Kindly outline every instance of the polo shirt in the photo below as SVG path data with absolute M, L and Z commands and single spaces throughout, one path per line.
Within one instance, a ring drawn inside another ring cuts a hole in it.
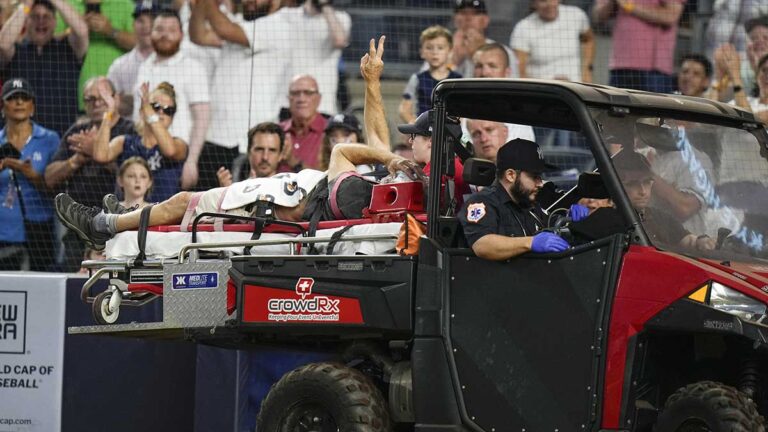
M 338 68 L 342 50 L 334 47 L 331 40 L 327 21 L 322 14 L 308 15 L 303 6 L 297 7 L 283 8 L 293 30 L 291 34 L 290 55 L 291 59 L 289 77 L 308 73 L 316 79 L 322 97 L 319 108 L 320 112 L 334 114 L 338 112 L 336 101 L 336 97 L 338 86 Z M 349 37 L 351 26 L 351 19 L 349 13 L 342 11 L 333 11 L 345 34 Z M 283 95 L 283 103 L 287 102 L 286 98 L 287 88 Z
M 407 100 L 417 100 L 417 116 L 431 109 L 432 107 L 432 93 L 435 87 L 440 81 L 432 76 L 428 69 L 412 75 L 405 87 L 402 97 Z M 463 78 L 457 72 L 450 71 L 446 79 L 452 79 Z
M 10 62 L 2 68 L 2 75 L 5 79 L 18 78 L 24 78 L 28 81 L 36 96 L 35 105 L 35 121 L 47 128 L 60 134 L 67 130 L 71 124 L 75 122 L 78 112 L 78 80 L 82 64 L 75 53 L 66 37 L 52 39 L 38 54 L 37 47 L 28 40 L 16 43 L 14 55 Z
M 653 70 L 671 75 L 674 71 L 674 52 L 678 30 L 678 23 L 668 26 L 661 26 L 644 21 L 618 8 L 613 29 L 613 45 L 612 56 L 609 64 L 610 70 L 623 69 L 649 71 Z M 639 6 L 656 6 L 672 1 L 683 4 L 687 0 L 637 0 L 633 2 Z
M 107 77 L 114 85 L 117 93 L 129 94 L 133 95 L 133 92 L 136 87 L 138 72 L 141 65 L 149 56 L 142 55 L 138 49 L 135 48 L 127 53 L 117 58 L 108 69 Z
M 229 42 L 223 42 L 211 89 L 211 121 L 206 140 L 216 145 L 227 148 L 238 148 L 241 154 L 247 153 L 247 130 L 256 124 L 267 121 L 276 121 L 281 107 L 285 105 L 290 79 L 290 64 L 291 37 L 278 37 L 278 35 L 293 35 L 296 29 L 285 18 L 287 8 L 283 8 L 267 16 L 251 21 L 245 21 L 241 15 L 226 14 L 231 20 L 242 28 L 249 41 L 249 48 Z
M 301 161 L 304 168 L 310 168 L 317 169 L 319 164 L 319 153 L 322 146 L 324 135 L 324 131 L 328 121 L 325 117 L 318 113 L 309 125 L 306 133 L 298 134 L 298 131 L 293 126 L 291 118 L 279 124 L 289 137 L 290 136 L 293 147 L 293 154 Z
M 78 93 L 79 108 L 83 111 L 84 107 L 82 100 L 82 89 L 86 81 L 92 77 L 106 75 L 109 68 L 113 61 L 126 52 L 110 37 L 89 31 L 89 45 L 79 78 Z M 101 12 L 110 22 L 113 28 L 119 31 L 133 32 L 133 13 L 135 6 L 134 2 L 130 0 L 106 0 L 101 2 Z M 83 17 L 85 13 L 84 0 L 67 0 Z M 66 23 L 58 16 L 56 34 L 66 31 Z
M 465 237 L 470 247 L 483 236 L 490 234 L 494 234 L 512 237 L 521 237 L 532 236 L 545 226 L 545 217 L 538 204 L 529 209 L 522 208 L 514 202 L 504 187 L 497 182 L 491 186 L 471 195 L 467 200 L 458 214 L 458 219 L 462 225 Z
M 210 103 L 208 80 L 206 72 L 200 63 L 189 57 L 183 50 L 168 58 L 159 60 L 156 53 L 151 54 L 143 64 L 139 67 L 134 94 L 140 94 L 140 87 L 142 83 L 149 82 L 150 92 L 162 82 L 167 82 L 173 85 L 176 95 L 176 102 L 177 110 L 169 130 L 170 134 L 189 143 L 192 127 L 191 104 L 204 103 Z M 134 104 L 134 110 L 133 119 L 135 123 L 139 118 L 140 101 Z M 245 136 L 247 128 L 242 132 Z
M 66 191 L 75 201 L 85 205 L 101 207 L 103 195 L 114 193 L 117 173 L 117 164 L 113 162 L 109 164 L 100 164 L 90 161 L 79 168 L 66 182 L 64 187 Z M 75 152 L 69 149 L 67 138 L 74 134 L 91 128 L 95 125 L 91 121 L 75 124 L 65 133 L 52 160 L 57 161 L 65 160 L 73 156 Z M 118 136 L 135 133 L 133 124 L 130 120 L 120 117 L 110 133 L 110 140 Z
M 15 172 L 15 182 L 11 180 L 11 168 L 6 168 L 0 171 L 0 198 L 3 202 L 0 206 L 0 242 L 20 243 L 25 241 L 24 219 L 33 222 L 47 222 L 52 220 L 53 214 L 52 200 L 44 191 L 40 191 L 23 175 L 19 172 Z M 46 167 L 50 162 L 53 154 L 58 146 L 59 140 L 58 134 L 33 123 L 32 134 L 26 144 L 22 149 L 20 160 L 30 160 L 33 169 L 43 176 Z M 0 132 L 0 146 L 11 145 L 7 142 L 6 131 L 4 127 Z M 24 207 L 24 216 L 22 212 L 16 182 L 21 191 Z

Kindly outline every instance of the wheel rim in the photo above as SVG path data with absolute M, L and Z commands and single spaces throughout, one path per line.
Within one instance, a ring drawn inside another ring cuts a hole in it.
M 108 324 L 114 323 L 117 319 L 118 314 L 118 310 L 110 312 L 109 307 L 110 302 L 111 298 L 111 295 L 106 295 L 101 302 L 100 308 L 102 317 Z
M 709 426 L 704 420 L 698 419 L 688 419 L 676 429 L 676 432 L 712 432 Z
M 316 403 L 307 402 L 303 402 L 293 406 L 286 414 L 283 418 L 280 424 L 280 431 L 285 432 L 338 432 L 339 430 L 335 419 L 328 410 Z

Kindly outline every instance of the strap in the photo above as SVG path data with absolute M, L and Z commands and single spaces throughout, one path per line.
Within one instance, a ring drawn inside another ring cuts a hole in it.
M 254 225 L 254 229 L 250 240 L 258 240 L 263 232 L 263 230 L 267 224 L 267 220 L 263 218 L 259 217 L 255 218 Z M 249 256 L 252 246 L 246 246 L 244 249 L 244 254 Z
M 145 253 L 147 232 L 148 230 L 151 210 L 154 205 L 149 205 L 141 209 L 139 225 L 138 230 L 138 238 L 137 236 L 139 252 L 136 259 L 137 262 L 140 262 L 147 258 Z
M 346 219 L 345 218 L 338 205 L 337 197 L 337 193 L 340 186 L 343 181 L 349 177 L 357 177 L 362 178 L 361 175 L 354 171 L 346 171 L 334 180 L 333 186 L 330 192 L 329 199 L 330 204 L 332 213 L 335 219 L 340 220 Z
M 334 249 L 336 245 L 340 240 L 344 233 L 345 233 L 353 227 L 353 225 L 348 225 L 333 233 L 327 247 L 326 251 L 326 255 L 332 255 Z
M 230 187 L 226 187 L 221 194 L 217 203 L 216 208 L 216 213 L 225 213 L 221 207 L 225 197 Z M 223 224 L 224 226 L 224 219 L 218 217 L 214 219 L 214 231 L 223 231 L 224 229 Z
M 446 211 L 446 216 L 454 216 L 457 202 L 455 196 L 455 183 L 453 178 L 448 177 L 446 180 L 446 189 L 448 204 Z
M 204 192 L 196 192 L 191 197 L 181 223 L 180 228 L 180 232 L 188 232 L 189 226 L 191 222 L 197 206 Z

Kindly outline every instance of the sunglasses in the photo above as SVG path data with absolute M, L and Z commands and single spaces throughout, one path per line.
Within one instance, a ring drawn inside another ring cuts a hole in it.
M 16 93 L 9 96 L 4 99 L 5 101 L 20 100 L 24 102 L 31 101 L 32 99 L 33 98 L 29 95 L 24 93 Z
M 420 136 L 428 139 L 431 138 L 431 135 L 427 135 L 421 134 L 412 133 L 410 134 L 409 135 L 409 140 L 412 141 L 418 136 Z
M 157 113 L 161 113 L 161 112 L 170 117 L 174 116 L 176 112 L 176 107 L 174 106 L 164 106 L 158 103 L 151 103 L 150 105 L 155 112 Z

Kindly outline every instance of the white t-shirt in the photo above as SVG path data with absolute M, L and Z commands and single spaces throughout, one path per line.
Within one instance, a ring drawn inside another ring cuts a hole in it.
M 146 59 L 138 50 L 136 47 L 130 51 L 114 60 L 108 69 L 107 77 L 113 84 L 117 93 L 132 93 L 136 86 L 138 72 L 141 65 Z
M 190 104 L 210 103 L 208 78 L 202 65 L 197 61 L 187 56 L 183 51 L 179 51 L 174 56 L 158 61 L 156 53 L 151 54 L 139 68 L 134 95 L 136 101 L 140 100 L 140 87 L 142 83 L 149 82 L 150 92 L 159 84 L 165 81 L 173 85 L 176 95 L 177 110 L 169 131 L 172 136 L 180 138 L 189 143 L 192 126 L 192 120 Z M 134 121 L 138 121 L 140 103 L 134 103 Z
M 293 31 L 290 49 L 291 57 L 290 77 L 298 75 L 308 74 L 316 78 L 322 98 L 318 111 L 332 115 L 337 113 L 336 97 L 338 86 L 338 68 L 342 50 L 333 47 L 330 36 L 328 23 L 322 14 L 309 15 L 305 12 L 304 7 L 283 8 Z M 335 11 L 336 17 L 348 38 L 351 28 L 351 19 L 348 13 L 341 11 Z M 288 91 L 287 86 L 284 91 L 284 98 L 282 106 L 288 106 L 287 95 Z
M 285 7 L 272 14 L 252 21 L 245 21 L 241 15 L 228 15 L 233 22 L 240 25 L 249 41 L 251 47 L 247 47 L 229 42 L 223 42 L 211 89 L 212 98 L 211 121 L 206 140 L 226 148 L 239 148 L 240 153 L 247 153 L 247 132 L 249 128 L 261 122 L 276 121 L 279 111 L 288 92 L 290 51 L 293 30 L 285 17 Z
M 515 26 L 510 39 L 510 45 L 512 49 L 528 53 L 528 58 L 526 70 L 528 77 L 542 79 L 552 79 L 558 76 L 564 76 L 573 81 L 581 81 L 581 52 L 580 35 L 590 29 L 589 20 L 585 12 L 577 7 L 560 4 L 557 18 L 549 23 L 540 19 L 537 13 L 533 13 L 522 20 Z
M 181 46 L 181 50 L 188 54 L 189 57 L 194 59 L 201 63 L 205 69 L 208 77 L 209 84 L 213 83 L 213 76 L 220 54 L 220 49 L 216 47 L 197 45 L 190 40 L 189 33 L 189 20 L 191 16 L 191 10 L 188 1 L 185 1 L 179 10 L 178 14 L 181 21 L 184 35 Z M 226 12 L 226 7 L 222 4 L 219 8 Z

